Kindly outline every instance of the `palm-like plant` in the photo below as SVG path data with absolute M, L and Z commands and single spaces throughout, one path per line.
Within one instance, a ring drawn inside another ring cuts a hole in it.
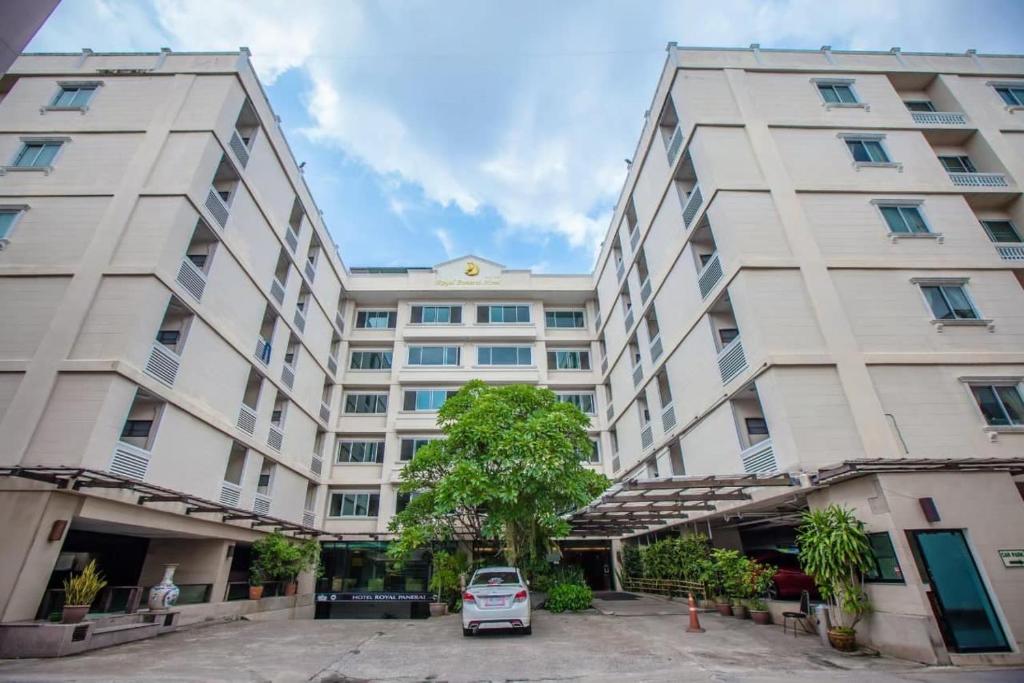
M 86 606 L 92 603 L 101 589 L 106 586 L 107 582 L 96 568 L 96 562 L 92 559 L 81 573 L 64 580 L 65 598 L 65 604 L 69 606 Z

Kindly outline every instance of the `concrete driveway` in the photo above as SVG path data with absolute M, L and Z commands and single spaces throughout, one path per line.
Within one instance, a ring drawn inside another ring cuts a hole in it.
M 150 640 L 57 660 L 9 660 L 0 662 L 0 681 L 137 681 L 154 682 L 215 681 L 314 681 L 324 683 L 374 680 L 393 681 L 621 681 L 823 681 L 987 681 L 992 683 L 1024 680 L 1024 670 L 971 671 L 929 668 L 883 657 L 843 656 L 822 647 L 816 637 L 784 635 L 780 627 L 757 627 L 750 622 L 703 614 L 704 634 L 685 634 L 687 621 L 680 604 L 653 599 L 630 601 L 628 609 L 618 602 L 599 603 L 602 610 L 616 613 L 553 614 L 536 611 L 533 635 L 491 634 L 464 639 L 457 615 L 421 621 L 373 620 L 239 622 L 196 628 Z

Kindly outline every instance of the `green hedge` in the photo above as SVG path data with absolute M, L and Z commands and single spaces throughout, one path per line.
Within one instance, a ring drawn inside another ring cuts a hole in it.
M 578 611 L 588 609 L 592 603 L 592 590 L 587 586 L 574 583 L 561 583 L 552 587 L 547 599 L 546 606 L 550 612 Z

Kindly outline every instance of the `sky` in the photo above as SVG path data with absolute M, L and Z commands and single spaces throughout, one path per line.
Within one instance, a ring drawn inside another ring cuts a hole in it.
M 233 50 L 246 45 L 317 201 L 347 266 L 429 266 L 470 252 L 512 267 L 557 273 L 588 273 L 606 231 L 664 61 L 666 44 L 737 47 L 758 43 L 765 48 L 901 49 L 909 51 L 1024 53 L 1024 0 L 716 0 L 712 2 L 633 0 L 376 0 L 63 0 L 30 44 L 27 51 L 80 51 Z

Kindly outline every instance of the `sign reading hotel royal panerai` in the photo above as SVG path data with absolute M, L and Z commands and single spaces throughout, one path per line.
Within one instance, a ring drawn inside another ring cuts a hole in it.
M 998 552 L 1005 567 L 1010 568 L 1024 568 L 1024 549 L 1000 549 Z
M 452 288 L 465 287 L 496 287 L 501 285 L 501 275 L 504 269 L 502 265 L 478 257 L 467 256 L 443 263 L 435 267 L 435 284 L 440 287 Z
M 373 592 L 332 592 L 316 594 L 316 602 L 430 602 L 433 598 L 432 594 L 424 592 L 379 591 Z

